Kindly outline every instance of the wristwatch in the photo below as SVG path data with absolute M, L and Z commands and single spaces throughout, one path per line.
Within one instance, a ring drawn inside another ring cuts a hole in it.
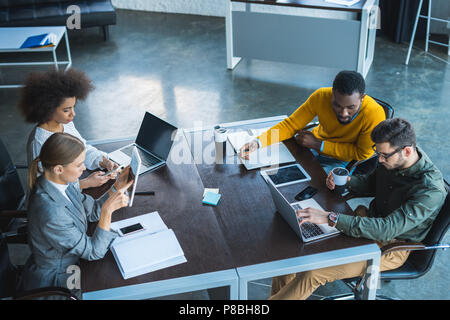
M 328 225 L 331 227 L 335 227 L 338 221 L 340 213 L 330 212 L 328 216 Z

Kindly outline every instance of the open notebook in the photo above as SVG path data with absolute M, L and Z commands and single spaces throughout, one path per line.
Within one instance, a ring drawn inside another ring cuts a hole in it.
M 168 229 L 157 212 L 153 212 L 132 218 L 119 221 L 111 224 L 111 229 L 116 231 L 122 228 L 139 222 L 144 226 L 145 230 L 122 237 L 117 237 L 111 245 L 111 250 L 124 279 L 135 277 L 147 273 L 164 268 L 182 263 L 187 262 L 183 251 L 172 229 Z
M 295 159 L 287 148 L 283 143 L 277 143 L 264 148 L 258 148 L 255 152 L 251 153 L 248 160 L 246 160 L 239 158 L 247 170 L 286 163 L 295 162 Z M 228 134 L 228 139 L 235 151 L 235 152 L 239 154 L 240 148 L 246 143 L 254 139 L 261 134 L 271 128 L 269 127 L 265 128 L 257 129 L 251 129 L 244 131 L 233 132 Z

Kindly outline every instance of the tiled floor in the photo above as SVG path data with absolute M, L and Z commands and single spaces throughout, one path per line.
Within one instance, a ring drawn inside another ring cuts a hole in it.
M 103 43 L 101 33 L 94 28 L 69 34 L 74 68 L 84 70 L 93 81 L 96 88 L 85 101 L 77 103 L 75 123 L 82 136 L 89 140 L 131 136 L 136 134 L 145 111 L 151 112 L 179 127 L 190 127 L 201 124 L 206 125 L 292 113 L 316 88 L 330 85 L 338 70 L 245 59 L 231 72 L 226 69 L 225 38 L 225 26 L 223 18 L 141 12 L 118 10 L 117 25 L 110 28 L 110 41 Z M 426 55 L 420 50 L 414 49 L 408 68 L 404 64 L 407 48 L 407 44 L 396 44 L 378 36 L 373 66 L 366 79 L 368 93 L 390 103 L 395 109 L 396 116 L 408 118 L 415 127 L 419 143 L 442 172 L 446 179 L 450 181 L 450 148 L 447 123 L 450 113 L 450 67 L 441 61 Z M 448 271 L 450 256 L 448 252 L 438 252 L 434 266 L 428 274 L 416 280 L 392 282 L 383 286 L 381 292 L 402 299 L 450 299 L 450 277 Z M 32 125 L 24 123 L 16 108 L 19 95 L 19 89 L 1 89 L 0 94 L 0 134 L 16 163 L 25 163 L 25 142 Z M 250 286 L 249 299 L 267 299 L 270 291 L 270 279 L 266 279 Z M 0 69 L 0 77 L 2 83 L 23 79 L 29 69 Z M 340 283 L 331 283 L 315 291 L 318 296 L 335 294 L 348 289 Z M 167 298 L 208 299 L 206 290 Z M 26 249 L 15 250 L 17 260 L 26 255 Z

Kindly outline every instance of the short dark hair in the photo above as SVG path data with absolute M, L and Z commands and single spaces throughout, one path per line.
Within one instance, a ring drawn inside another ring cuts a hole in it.
M 395 118 L 391 119 L 388 119 L 381 122 L 374 128 L 371 134 L 371 137 L 374 143 L 380 143 L 389 142 L 391 146 L 396 147 L 412 146 L 416 146 L 416 137 L 415 132 L 411 124 L 407 120 L 400 118 Z
M 54 70 L 45 72 L 35 72 L 29 74 L 21 91 L 21 95 L 18 107 L 26 122 L 41 124 L 47 122 L 51 117 L 58 106 L 67 98 L 74 97 L 79 100 L 84 100 L 88 94 L 94 87 L 90 80 L 85 73 L 71 68 L 65 72 L 62 70 L 58 71 Z
M 355 93 L 355 92 L 359 92 L 361 96 L 365 94 L 365 81 L 361 74 L 357 72 L 353 71 L 342 71 L 337 74 L 334 80 L 333 85 L 333 90 L 337 90 L 340 93 L 346 95 L 351 95 Z

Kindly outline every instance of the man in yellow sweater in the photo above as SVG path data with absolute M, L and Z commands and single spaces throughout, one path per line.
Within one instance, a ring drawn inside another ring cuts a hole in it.
M 240 151 L 240 156 L 245 159 L 249 159 L 249 154 L 257 149 L 288 139 L 294 136 L 299 144 L 310 149 L 316 156 L 327 173 L 336 166 L 346 166 L 351 160 L 364 160 L 373 155 L 371 133 L 376 125 L 385 119 L 384 109 L 372 98 L 365 94 L 365 80 L 359 73 L 352 71 L 341 71 L 336 77 L 331 88 L 321 88 L 316 91 L 290 116 L 284 120 L 242 147 Z M 310 131 L 302 130 L 306 125 L 318 116 L 319 125 Z

